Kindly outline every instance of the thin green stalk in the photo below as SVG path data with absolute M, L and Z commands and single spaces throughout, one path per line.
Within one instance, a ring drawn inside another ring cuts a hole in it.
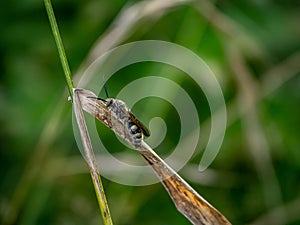
M 62 42 L 57 24 L 52 6 L 50 0 L 44 0 L 45 7 L 47 11 L 48 16 L 52 30 L 53 35 L 56 43 L 59 54 L 59 55 L 64 72 L 66 81 L 67 83 L 69 93 L 71 97 L 73 96 L 73 92 L 72 90 L 74 87 L 73 81 L 72 81 L 70 69 L 68 63 L 65 52 L 64 47 Z
M 85 123 L 81 104 L 75 104 L 74 100 L 73 91 L 74 87 L 72 79 L 65 52 L 56 21 L 52 6 L 50 0 L 44 0 L 45 7 L 47 11 L 48 16 L 51 26 L 53 34 L 57 47 L 64 72 L 69 92 L 74 104 L 73 104 L 75 109 L 75 113 L 80 115 L 78 120 L 80 133 L 84 134 L 81 135 L 82 141 L 85 145 L 86 149 L 85 153 L 87 160 L 90 170 L 90 172 L 94 186 L 101 214 L 105 225 L 113 225 L 111 215 L 108 206 L 106 198 L 102 184 L 101 178 L 96 166 L 95 161 L 95 157 L 87 129 Z

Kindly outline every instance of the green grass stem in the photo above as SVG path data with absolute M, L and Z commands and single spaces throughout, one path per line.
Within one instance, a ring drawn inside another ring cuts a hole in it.
M 52 6 L 50 0 L 44 0 L 45 7 L 47 12 L 52 31 L 56 44 L 58 51 L 60 59 L 63 69 L 68 88 L 69 93 L 72 99 L 73 93 L 72 88 L 73 90 L 74 86 L 71 76 L 70 68 L 69 67 L 64 48 L 62 41 L 57 24 Z
M 74 85 L 72 79 L 70 69 L 67 60 L 61 37 L 59 31 L 58 27 L 50 0 L 44 0 L 45 7 L 47 12 L 51 27 L 52 31 L 56 44 L 59 54 L 60 59 L 63 69 L 68 88 L 71 97 L 73 100 L 73 91 Z M 100 211 L 103 219 L 104 225 L 113 225 L 112 220 L 110 212 L 108 206 L 100 175 L 97 169 L 97 167 L 93 160 L 90 162 L 88 162 L 90 168 L 90 172 L 94 186 Z M 91 146 L 89 153 L 94 159 L 94 153 Z

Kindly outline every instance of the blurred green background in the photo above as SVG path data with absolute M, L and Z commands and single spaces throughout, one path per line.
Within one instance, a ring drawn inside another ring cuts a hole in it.
M 102 53 L 115 46 L 133 41 L 150 39 L 163 40 L 179 44 L 190 49 L 205 60 L 215 74 L 222 88 L 227 105 L 228 125 L 225 138 L 219 154 L 209 169 L 201 174 L 197 169 L 210 127 L 201 130 L 200 142 L 193 158 L 179 173 L 204 197 L 218 209 L 234 224 L 300 224 L 300 91 L 300 1 L 255 1 L 140 1 L 106 0 L 68 1 L 52 1 L 72 73 L 86 67 L 94 57 L 89 54 L 98 38 L 101 47 L 98 53 Z M 1 33 L 0 40 L 0 163 L 1 167 L 0 204 L 0 224 L 102 224 L 101 218 L 87 166 L 78 149 L 73 136 L 71 105 L 67 100 L 66 84 L 44 6 L 42 1 L 25 0 L 0 2 Z M 139 187 L 126 186 L 103 179 L 106 194 L 115 224 L 190 224 L 187 220 L 178 212 L 161 184 Z M 122 87 L 132 80 L 144 76 L 164 74 L 187 90 L 197 107 L 201 124 L 209 124 L 210 112 L 205 97 L 193 81 L 183 74 L 171 68 L 163 68 L 152 63 L 145 63 L 122 69 L 108 84 L 110 95 L 115 96 Z M 160 116 L 166 120 L 168 132 L 162 146 L 155 149 L 159 155 L 169 155 L 178 138 L 178 127 L 174 123 L 178 117 L 170 105 L 158 99 L 148 99 L 132 111 L 146 123 L 154 116 Z M 118 149 L 119 144 L 110 140 L 112 134 L 103 126 L 99 126 L 99 133 L 103 130 L 104 135 L 112 149 Z M 165 111 L 143 111 L 143 104 L 159 108 Z M 121 74 L 133 74 L 129 79 Z

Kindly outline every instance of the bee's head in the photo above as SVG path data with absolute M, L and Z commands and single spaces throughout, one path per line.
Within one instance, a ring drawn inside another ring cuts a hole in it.
M 108 98 L 107 100 L 106 98 L 106 105 L 109 109 L 110 105 L 111 107 L 112 105 L 114 102 L 114 100 L 112 98 Z

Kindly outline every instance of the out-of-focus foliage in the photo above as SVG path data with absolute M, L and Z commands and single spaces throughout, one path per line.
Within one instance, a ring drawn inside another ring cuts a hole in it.
M 203 58 L 217 76 L 226 100 L 228 119 L 227 131 L 220 153 L 210 168 L 206 181 L 200 179 L 197 166 L 201 158 L 202 142 L 191 162 L 179 173 L 202 195 L 225 215 L 234 224 L 300 224 L 300 116 L 300 6 L 299 1 L 208 1 L 200 0 L 167 9 L 163 13 L 143 18 L 131 28 L 129 34 L 121 38 L 121 43 L 148 39 L 163 40 L 179 44 L 190 49 Z M 100 224 L 101 220 L 91 180 L 87 168 L 74 140 L 71 119 L 71 103 L 67 102 L 64 77 L 44 6 L 42 1 L 1 1 L 0 12 L 0 150 L 1 181 L 0 190 L 0 221 L 4 224 L 20 224 L 24 225 L 41 224 Z M 110 1 L 106 0 L 68 1 L 52 1 L 72 72 L 76 71 L 95 42 L 124 10 L 134 6 L 139 1 Z M 190 224 L 177 210 L 160 184 L 142 187 L 125 186 L 104 179 L 104 185 L 115 224 Z M 163 72 L 165 76 L 175 81 L 187 90 L 197 107 L 201 124 L 209 119 L 210 113 L 205 97 L 193 81 L 179 71 L 150 63 L 143 63 L 139 65 L 132 65 L 120 71 L 107 83 L 112 97 L 131 80 L 123 74 L 132 74 L 130 79 L 134 80 L 140 76 L 155 75 Z M 179 136 L 176 126 L 168 130 L 167 139 L 155 150 L 161 155 L 170 154 Z M 149 104 L 148 111 L 138 106 L 132 110 L 145 122 L 155 115 L 155 107 L 164 103 L 159 99 L 145 99 L 145 105 Z M 178 117 L 171 107 L 167 106 L 162 116 L 170 127 Z M 115 143 L 111 133 L 104 131 L 104 138 L 113 151 L 118 149 L 119 143 Z M 203 131 L 200 137 L 208 135 Z M 107 129 L 100 125 L 99 130 Z

